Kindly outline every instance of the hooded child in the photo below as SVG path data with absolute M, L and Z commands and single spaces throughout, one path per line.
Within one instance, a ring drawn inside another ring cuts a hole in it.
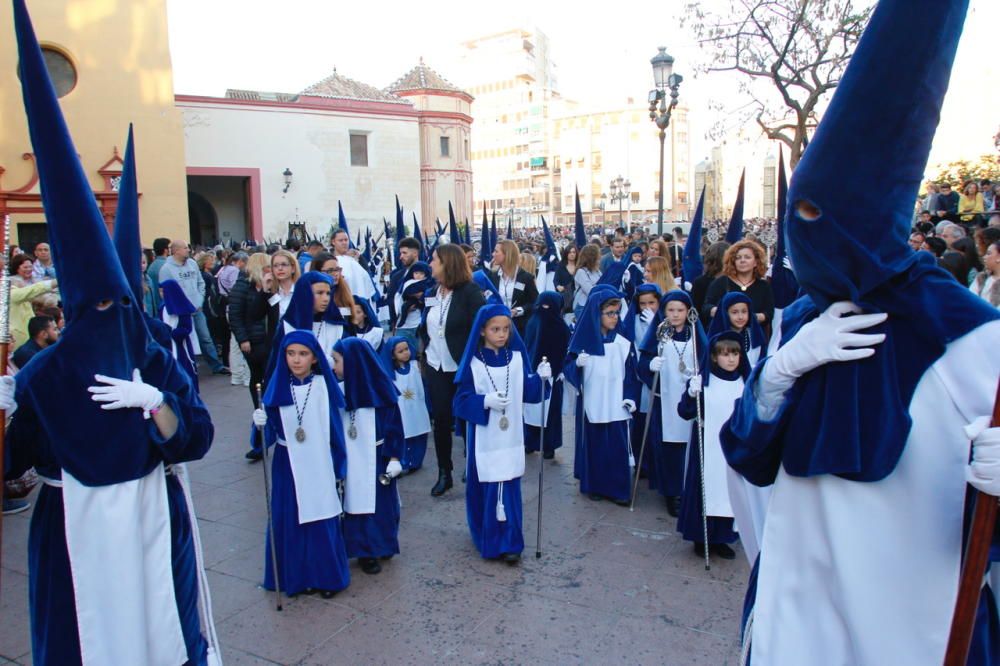
M 403 432 L 405 439 L 400 462 L 405 474 L 421 468 L 426 453 L 428 433 L 432 432 L 426 393 L 417 358 L 417 351 L 412 341 L 406 336 L 393 336 L 388 339 L 382 347 L 380 355 L 383 366 L 391 376 L 399 393 L 398 404 L 402 420 Z
M 167 348 L 192 380 L 197 391 L 198 387 L 197 374 L 197 356 L 200 352 L 200 344 L 193 323 L 193 314 L 197 311 L 176 280 L 167 280 L 158 284 L 162 293 L 161 314 L 162 321 L 170 330 L 171 346 Z
M 569 344 L 569 352 L 563 366 L 564 379 L 577 389 L 576 469 L 579 473 L 580 492 L 595 500 L 608 499 L 625 506 L 630 498 L 631 468 L 634 464 L 629 435 L 630 420 L 641 396 L 641 385 L 636 372 L 637 361 L 633 345 L 625 334 L 621 319 L 623 296 L 619 291 L 594 288 L 588 298 Z
M 677 408 L 678 415 L 692 424 L 686 477 L 681 502 L 677 528 L 684 539 L 694 543 L 694 552 L 703 558 L 706 544 L 711 554 L 728 560 L 735 559 L 735 552 L 727 545 L 737 540 L 729 494 L 727 476 L 728 467 L 719 442 L 719 434 L 723 424 L 732 414 L 735 401 L 742 395 L 745 379 L 750 369 L 740 334 L 728 330 L 710 338 L 707 361 L 699 373 L 691 378 Z M 702 436 L 704 461 L 702 465 L 697 418 L 700 406 L 703 428 Z M 707 523 L 707 543 L 703 528 L 703 513 Z M 704 504 L 702 500 L 702 479 L 704 479 Z
M 524 402 L 539 402 L 543 393 L 543 381 L 552 378 L 549 363 L 542 363 L 532 373 L 528 352 L 513 322 L 510 309 L 501 304 L 486 304 L 479 309 L 456 375 L 455 415 L 467 423 L 467 465 L 466 498 L 467 519 L 473 541 L 483 558 L 502 559 L 509 564 L 517 563 L 523 550 L 521 481 L 525 468 L 524 437 Z
M 543 291 L 538 298 L 527 326 L 525 342 L 531 364 L 537 367 L 544 358 L 548 359 L 554 377 L 550 396 L 546 398 L 547 412 L 545 419 L 545 439 L 543 447 L 543 459 L 553 459 L 555 450 L 562 446 L 562 418 L 563 384 L 562 378 L 563 364 L 567 353 L 571 332 L 562 315 L 564 300 L 560 293 L 553 291 Z M 542 432 L 543 402 L 525 404 L 525 451 L 529 453 L 538 451 Z
M 401 458 L 405 439 L 400 410 L 397 405 L 399 392 L 370 345 L 359 338 L 345 338 L 334 346 L 334 368 L 343 389 L 346 403 L 340 412 L 347 445 L 347 474 L 344 490 L 344 532 L 349 557 L 357 559 L 361 568 L 367 575 L 381 572 L 380 558 L 388 559 L 399 553 L 398 535 L 400 516 L 400 503 L 395 480 L 402 473 Z
M 783 310 L 781 343 L 777 351 L 755 367 L 720 439 L 729 464 L 757 486 L 773 483 L 757 564 L 749 585 L 744 649 L 755 664 L 811 663 L 819 653 L 826 663 L 943 663 L 957 593 L 970 488 L 1000 496 L 1000 429 L 988 427 L 1000 366 L 1000 313 L 956 282 L 925 252 L 913 252 L 908 243 L 913 206 L 931 147 L 968 5 L 966 1 L 880 0 L 831 101 L 790 182 L 785 230 L 790 259 L 804 295 Z M 968 663 L 997 663 L 995 600 L 987 585 L 981 594 Z M 919 33 L 923 48 L 916 52 L 907 45 Z M 846 201 L 844 190 L 864 194 Z
M 11 419 L 6 438 L 11 464 L 9 473 L 16 477 L 33 466 L 43 481 L 32 517 L 27 549 L 32 658 L 37 664 L 114 663 L 204 663 L 215 658 L 201 631 L 198 566 L 188 508 L 181 486 L 170 478 L 170 465 L 203 457 L 212 443 L 213 425 L 188 376 L 165 349 L 151 340 L 141 308 L 123 271 L 66 126 L 23 0 L 14 0 L 14 14 L 22 89 L 66 323 L 59 342 L 41 351 L 15 377 L 0 378 L 0 403 Z
M 344 404 L 344 397 L 315 335 L 306 330 L 294 330 L 283 336 L 277 351 L 278 360 L 263 397 L 264 407 L 253 412 L 254 424 L 265 427 L 264 437 L 268 446 L 274 446 L 271 503 L 280 587 L 289 595 L 318 593 L 327 599 L 351 583 L 340 517 L 344 510 L 336 485 L 346 478 L 348 463 L 340 412 Z M 269 539 L 265 536 L 264 589 L 273 590 L 275 585 Z
M 738 334 L 741 340 L 750 365 L 752 368 L 761 357 L 765 344 L 765 337 L 764 332 L 754 313 L 752 301 L 744 292 L 728 292 L 721 300 L 709 327 L 708 336 L 711 338 L 725 331 L 732 331 Z
M 684 480 L 686 445 L 690 435 L 690 425 L 677 415 L 677 407 L 686 389 L 687 382 L 700 364 L 705 348 L 706 338 L 700 323 L 696 321 L 693 329 L 688 317 L 692 307 L 690 296 L 682 290 L 673 290 L 662 296 L 659 309 L 640 347 L 638 371 L 643 383 L 654 392 L 650 413 L 650 423 L 647 448 L 652 450 L 652 460 L 655 469 L 650 476 L 651 486 L 665 499 L 669 515 L 677 517 Z M 658 371 L 658 386 L 654 386 L 654 379 Z M 696 363 L 696 348 L 699 363 Z
M 644 341 L 653 320 L 655 319 L 662 293 L 658 285 L 651 283 L 637 285 L 631 301 L 632 305 L 624 319 L 624 328 L 636 349 Z M 645 429 L 645 424 L 651 407 L 652 395 L 649 387 L 643 384 L 638 409 L 633 416 L 631 436 L 631 443 L 634 456 L 638 457 L 642 448 L 642 439 Z M 653 457 L 652 447 L 648 442 L 642 455 L 640 475 L 648 477 L 655 472 L 656 468 L 652 461 Z M 649 483 L 655 487 L 655 481 L 651 479 Z
M 383 342 L 384 332 L 379 322 L 378 317 L 371 303 L 366 297 L 354 296 L 349 328 L 351 335 L 367 342 L 377 354 Z

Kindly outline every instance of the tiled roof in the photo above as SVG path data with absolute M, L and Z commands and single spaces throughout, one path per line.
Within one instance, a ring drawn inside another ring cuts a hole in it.
M 235 99 L 249 101 L 296 102 L 299 95 L 292 94 L 260 91 L 236 89 L 226 89 L 225 98 L 230 99 Z
M 402 104 L 409 104 L 411 103 L 391 93 L 382 91 L 374 87 L 341 75 L 334 69 L 333 73 L 324 79 L 304 89 L 300 94 L 304 95 L 342 99 L 350 99 Z
M 453 92 L 466 92 L 454 85 L 424 63 L 422 57 L 419 64 L 401 77 L 386 89 L 391 92 L 397 92 L 415 90 L 437 90 Z

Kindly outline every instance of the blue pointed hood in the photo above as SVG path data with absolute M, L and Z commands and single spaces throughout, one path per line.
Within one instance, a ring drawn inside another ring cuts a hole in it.
M 464 243 L 469 246 L 472 247 L 471 232 L 471 228 L 470 221 L 467 217 L 465 221 L 464 234 Z
M 936 2 L 929 0 L 884 0 L 877 5 L 816 132 L 791 177 L 785 233 L 797 280 L 822 312 L 831 302 L 843 300 L 861 301 L 868 292 L 914 264 L 919 254 L 911 251 L 907 242 L 916 196 L 936 130 L 966 12 L 967 0 Z M 798 202 L 809 202 L 814 211 L 798 211 Z M 920 48 L 913 48 L 913 36 L 920 35 Z
M 453 207 L 451 201 L 448 202 L 449 222 L 449 227 L 448 231 L 449 237 L 449 242 L 459 244 L 463 242 L 463 239 L 459 231 Z
M 779 146 L 777 194 L 777 215 L 776 244 L 771 273 L 771 283 L 776 308 L 784 308 L 791 304 L 799 295 L 799 286 L 793 271 L 784 266 L 784 261 L 787 256 L 786 243 L 784 230 L 787 205 L 788 184 L 783 159 L 783 151 Z
M 496 223 L 496 211 L 494 210 L 492 214 L 491 224 L 490 231 L 490 240 L 491 254 L 493 248 L 495 248 L 499 240 L 498 235 Z
M 510 334 L 506 348 L 514 352 L 520 352 L 527 371 L 532 373 L 531 361 L 524 342 L 512 320 L 510 309 L 502 304 L 486 304 L 479 309 L 474 320 L 466 346 L 456 372 L 454 381 L 457 385 L 470 376 L 471 372 L 471 361 L 476 357 L 481 345 L 482 337 L 481 332 L 489 320 L 494 317 L 503 316 L 511 319 Z
M 575 223 L 574 221 L 575 242 L 578 250 L 583 248 L 587 244 L 587 240 L 578 188 L 575 188 Z
M 421 230 L 414 211 L 413 216 L 413 236 L 420 246 L 419 257 L 421 261 L 425 261 L 429 260 L 429 256 L 427 250 Z
M 611 263 L 607 270 L 603 272 L 598 280 L 597 284 L 602 285 L 609 285 L 618 290 L 622 290 L 624 275 L 631 261 L 630 260 L 632 253 L 636 251 L 642 251 L 636 245 L 629 248 L 621 258 Z
M 386 408 L 396 406 L 399 394 L 392 377 L 383 366 L 371 345 L 359 338 L 343 338 L 334 344 L 333 351 L 343 356 L 344 380 L 344 396 L 347 410 L 354 410 L 364 408 Z
M 399 266 L 399 247 L 398 243 L 407 236 L 403 210 L 399 202 L 398 194 L 396 197 L 396 207 L 394 249 L 394 265 Z
M 545 254 L 541 260 L 547 263 L 559 260 L 559 251 L 545 219 L 542 215 L 541 219 L 543 230 L 543 234 L 546 247 Z
M 554 377 L 558 377 L 562 372 L 566 355 L 569 347 L 571 332 L 562 315 L 564 300 L 562 294 L 554 291 L 542 291 L 537 298 L 530 318 L 526 327 L 525 342 L 533 368 L 538 366 L 543 356 L 547 358 L 551 366 Z
M 141 270 L 141 257 L 142 249 L 139 231 L 139 212 L 132 125 L 130 123 L 127 138 L 119 187 L 113 238 L 115 248 L 124 273 L 131 289 L 136 303 L 143 303 L 143 276 Z
M 741 175 L 738 188 L 736 201 L 734 205 L 731 217 L 725 238 L 726 242 L 733 244 L 743 239 L 744 200 L 745 168 Z
M 601 305 L 605 302 L 612 299 L 624 300 L 624 294 L 606 286 L 602 288 L 595 286 L 590 293 L 569 342 L 569 352 L 576 353 L 585 352 L 590 355 L 599 356 L 604 356 L 604 338 L 601 327 Z M 615 332 L 626 338 L 622 318 L 620 318 Z
M 480 243 L 480 265 L 484 267 L 489 265 L 493 249 L 490 235 L 485 202 L 483 208 L 482 229 Z
M 350 249 L 357 249 L 355 242 L 351 237 L 348 225 L 341 201 L 338 199 L 338 228 L 346 232 L 349 240 L 349 245 Z
M 508 220 L 506 235 L 507 240 L 514 240 L 513 223 L 513 215 Z
M 705 190 L 703 186 L 682 255 L 682 275 L 684 281 L 693 283 L 704 272 L 701 251 L 702 227 L 703 223 Z

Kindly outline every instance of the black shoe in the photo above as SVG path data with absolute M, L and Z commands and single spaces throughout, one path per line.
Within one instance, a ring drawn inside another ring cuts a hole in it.
M 554 459 L 554 451 L 552 450 L 546 450 L 543 454 L 543 459 L 547 460 L 551 460 Z
M 443 469 L 439 469 L 439 476 L 437 481 L 431 491 L 431 496 L 438 497 L 444 494 L 445 492 L 453 487 L 453 482 L 451 472 Z
M 591 501 L 601 501 L 604 499 L 602 496 L 595 494 L 589 494 L 588 496 Z
M 212 375 L 223 375 L 228 376 L 232 374 L 228 367 L 223 366 L 212 371 Z
M 312 596 L 310 595 L 314 595 L 319 591 L 313 588 L 306 588 L 300 593 L 302 594 Z
M 680 505 L 680 497 L 676 496 L 670 496 L 666 498 L 666 505 L 668 514 L 672 517 L 678 517 L 679 513 Z
M 698 557 L 703 558 L 705 557 L 705 546 L 703 543 L 695 542 L 693 545 L 694 552 Z
M 620 500 L 616 499 L 612 501 L 617 505 L 623 507 L 629 507 L 630 505 L 630 500 Z
M 337 593 L 337 591 L 327 590 L 320 590 L 319 593 L 320 597 L 324 599 L 330 599 L 334 597 Z
M 710 549 L 710 553 L 724 560 L 732 560 L 736 558 L 736 553 L 731 547 L 726 544 L 711 544 L 709 548 Z
M 263 455 L 262 451 L 254 450 L 249 450 L 245 455 L 245 459 L 251 462 L 257 462 L 263 459 Z
M 377 559 L 378 558 L 369 558 L 359 558 L 358 562 L 363 572 L 370 575 L 374 575 L 381 572 L 382 568 Z
M 521 555 L 518 553 L 506 553 L 501 556 L 502 560 L 507 564 L 512 566 L 517 564 L 521 560 Z

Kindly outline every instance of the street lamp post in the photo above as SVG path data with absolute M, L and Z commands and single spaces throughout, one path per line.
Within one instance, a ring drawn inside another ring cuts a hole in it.
M 665 132 L 669 124 L 672 110 L 678 104 L 679 86 L 683 79 L 681 75 L 672 73 L 674 58 L 666 53 L 665 47 L 658 47 L 658 54 L 651 59 L 656 89 L 649 92 L 649 107 L 650 119 L 654 121 L 659 130 L 660 154 L 659 195 L 657 233 L 662 236 L 664 219 L 664 154 Z M 668 89 L 670 94 L 670 101 L 668 105 L 666 98 Z
M 629 180 L 619 175 L 617 178 L 610 181 L 610 188 L 611 194 L 610 199 L 612 204 L 617 201 L 619 206 L 619 226 L 623 221 L 623 201 L 629 196 L 631 184 Z M 630 222 L 626 227 L 627 232 L 631 233 Z

